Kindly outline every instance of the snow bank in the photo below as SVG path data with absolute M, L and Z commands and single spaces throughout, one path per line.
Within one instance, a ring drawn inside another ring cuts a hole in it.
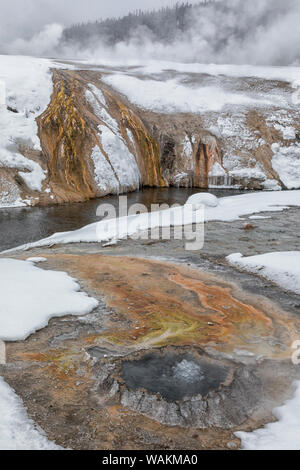
M 79 286 L 76 281 L 63 272 L 47 271 L 37 267 L 32 263 L 45 262 L 45 258 L 31 258 L 26 261 L 11 259 L 0 259 L 0 296 L 1 300 L 0 313 L 0 339 L 5 341 L 22 340 L 37 330 L 47 325 L 50 318 L 56 316 L 61 316 L 69 314 L 80 315 L 88 313 L 94 309 L 98 304 L 96 300 L 79 291 Z M 0 450 L 36 450 L 59 449 L 54 443 L 49 442 L 43 432 L 35 426 L 33 422 L 29 419 L 21 401 L 10 387 L 0 378 Z
M 300 419 L 299 415 L 300 401 L 300 382 L 296 382 L 297 389 L 293 399 L 287 401 L 285 405 L 274 410 L 273 413 L 279 421 L 269 424 L 262 429 L 257 430 L 251 433 L 241 432 L 236 433 L 236 436 L 241 439 L 242 443 L 243 449 L 248 450 L 300 450 Z
M 186 202 L 185 206 L 192 206 L 193 210 L 197 210 L 201 208 L 202 204 L 203 205 L 207 207 L 217 207 L 219 203 L 218 198 L 212 194 L 208 193 L 197 193 L 199 194 L 195 194 L 188 198 L 187 202 Z
M 259 255 L 258 256 L 244 257 L 239 253 L 230 255 L 226 258 L 231 264 L 245 269 L 250 272 L 258 274 L 274 282 L 281 287 L 290 291 L 300 294 L 300 252 L 276 252 Z
M 272 144 L 272 150 L 274 153 L 272 160 L 272 165 L 273 169 L 277 172 L 281 180 L 288 189 L 300 189 L 300 145 L 298 144 L 291 145 L 287 147 L 284 147 L 279 144 Z
M 150 213 L 144 213 L 116 219 L 104 220 L 89 225 L 77 230 L 69 232 L 57 233 L 45 239 L 18 247 L 18 249 L 28 249 L 43 246 L 50 246 L 56 244 L 62 244 L 86 242 L 106 242 L 112 240 L 122 239 L 142 231 L 159 227 L 188 225 L 192 223 L 201 223 L 204 217 L 204 222 L 215 221 L 225 221 L 227 222 L 237 220 L 242 216 L 254 214 L 258 214 L 262 212 L 276 212 L 284 210 L 291 206 L 296 206 L 300 207 L 300 191 L 284 191 L 282 192 L 260 192 L 233 196 L 220 198 L 216 207 L 205 207 L 204 214 L 200 211 L 191 211 L 189 206 L 181 206 L 162 211 Z M 7 253 L 15 250 L 8 250 Z
M 51 317 L 71 314 L 78 315 L 89 313 L 97 306 L 97 301 L 79 290 L 79 284 L 65 273 L 40 269 L 30 262 L 11 259 L 0 259 L 0 296 L 1 300 L 0 313 L 0 339 L 6 341 L 23 340 L 32 333 L 46 326 Z
M 196 113 L 208 111 L 221 111 L 226 105 L 245 106 L 271 106 L 273 103 L 267 99 L 260 97 L 256 99 L 241 93 L 229 91 L 215 86 L 188 86 L 175 79 L 158 81 L 160 80 L 142 79 L 127 75 L 117 74 L 103 77 L 102 80 L 123 94 L 127 96 L 130 101 L 139 107 L 163 114 L 177 112 L 185 112 Z
M 29 147 L 36 150 L 40 150 L 40 144 L 37 132 L 37 125 L 35 120 L 46 108 L 49 102 L 52 91 L 52 80 L 50 71 L 51 61 L 37 58 L 16 56 L 0 56 L 0 81 L 4 86 L 7 100 L 0 102 L 0 167 L 16 168 L 22 171 L 19 173 L 30 189 L 40 191 L 42 188 L 42 183 L 46 177 L 45 172 L 38 163 L 24 157 L 19 151 L 20 146 Z
M 48 440 L 41 430 L 34 425 L 33 421 L 28 418 L 27 414 L 22 402 L 11 388 L 0 378 L 0 450 L 57 450 L 61 448 Z

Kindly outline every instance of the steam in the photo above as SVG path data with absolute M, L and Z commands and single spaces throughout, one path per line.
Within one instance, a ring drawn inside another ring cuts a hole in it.
M 28 40 L 20 38 L 15 40 L 6 48 L 6 52 L 14 54 L 31 55 L 40 55 L 42 56 L 51 54 L 57 49 L 62 38 L 63 31 L 64 29 L 62 25 L 55 23 L 44 26 L 43 30 L 35 34 Z
M 220 0 L 214 4 L 209 4 L 204 7 L 190 9 L 187 19 L 188 28 L 183 32 L 179 31 L 173 43 L 159 42 L 147 27 L 137 28 L 127 39 L 112 46 L 105 45 L 105 38 L 101 40 L 96 36 L 91 38 L 88 44 L 83 47 L 79 41 L 75 43 L 66 43 L 62 41 L 63 27 L 58 24 L 52 24 L 47 26 L 39 33 L 34 34 L 29 40 L 19 39 L 13 41 L 7 49 L 11 53 L 22 53 L 40 55 L 48 55 L 65 58 L 85 59 L 95 63 L 102 63 L 115 61 L 119 63 L 129 63 L 156 59 L 184 62 L 250 64 L 275 65 L 285 65 L 298 64 L 300 60 L 299 44 L 300 40 L 300 0 Z

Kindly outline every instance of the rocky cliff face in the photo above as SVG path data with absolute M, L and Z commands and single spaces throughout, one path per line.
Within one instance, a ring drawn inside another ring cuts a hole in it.
M 1 162 L 0 173 L 0 195 L 1 205 L 34 204 L 46 204 L 81 201 L 110 194 L 117 194 L 135 190 L 143 186 L 169 186 L 207 188 L 224 187 L 277 190 L 286 188 L 291 189 L 300 187 L 300 116 L 297 106 L 282 104 L 244 105 L 200 112 L 160 112 L 135 104 L 109 83 L 106 73 L 95 70 L 66 70 L 58 68 L 52 70 L 53 90 L 50 102 L 45 110 L 36 119 L 41 149 L 36 148 L 24 139 L 13 142 L 24 159 L 14 165 Z M 277 90 L 287 95 L 293 91 L 288 83 L 257 79 L 255 83 L 245 77 L 241 82 L 232 81 L 237 91 L 242 86 L 261 94 Z M 31 175 L 35 172 L 40 174 L 39 184 L 33 184 Z M 17 111 L 7 106 L 7 112 L 13 113 Z

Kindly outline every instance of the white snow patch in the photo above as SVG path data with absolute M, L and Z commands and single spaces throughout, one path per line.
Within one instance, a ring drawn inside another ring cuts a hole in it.
M 109 162 L 108 162 L 98 146 L 95 146 L 92 152 L 92 158 L 94 165 L 94 176 L 97 186 L 103 195 L 111 193 L 117 193 L 119 189 L 119 183 Z
M 217 162 L 215 162 L 211 167 L 209 171 L 209 177 L 219 177 L 226 176 L 226 173 L 222 166 Z
M 103 93 L 99 89 L 92 85 L 89 85 L 93 92 L 86 90 L 85 94 L 86 98 L 91 105 L 97 117 L 101 119 L 111 130 L 120 135 L 120 132 L 118 123 L 108 112 L 105 106 L 106 102 Z
M 275 409 L 273 413 L 278 420 L 277 422 L 268 424 L 263 428 L 250 433 L 244 432 L 237 432 L 236 436 L 241 439 L 243 449 L 248 450 L 300 450 L 300 418 L 299 414 L 300 402 L 300 383 L 299 380 L 296 384 L 296 391 L 294 397 L 282 406 Z
M 292 145 L 288 147 L 283 147 L 278 144 L 272 144 L 272 150 L 274 153 L 272 160 L 272 165 L 273 169 L 277 172 L 281 180 L 285 186 L 289 189 L 296 189 L 300 188 L 300 145 L 298 144 Z
M 183 152 L 186 157 L 190 159 L 192 157 L 193 153 L 193 149 L 192 144 L 188 136 L 186 135 L 184 139 L 182 145 L 183 143 Z
M 19 151 L 20 145 L 38 150 L 41 149 L 37 131 L 36 119 L 46 108 L 49 102 L 52 91 L 52 80 L 50 71 L 51 61 L 37 58 L 16 56 L 0 56 L 0 81 L 4 82 L 6 93 L 6 100 L 5 104 L 0 104 L 0 167 L 17 168 L 21 170 L 20 175 L 31 189 L 40 191 L 42 187 L 42 183 L 45 178 L 45 172 L 38 163 L 24 157 Z M 7 109 L 8 106 L 16 112 Z
M 281 191 L 282 189 L 282 188 L 277 180 L 273 179 L 267 179 L 263 182 L 262 183 L 263 189 L 265 189 L 267 191 Z
M 65 273 L 40 269 L 30 262 L 3 258 L 0 262 L 0 296 L 1 300 L 0 313 L 0 339 L 6 341 L 23 340 L 31 334 L 47 325 L 49 318 L 67 315 L 82 315 L 90 312 L 99 304 L 96 300 L 79 291 L 79 284 Z
M 39 263 L 47 261 L 47 259 L 43 257 L 30 257 L 29 259 L 28 257 L 26 261 L 33 263 Z
M 241 106 L 269 106 L 273 103 L 266 99 L 255 99 L 245 94 L 223 90 L 219 87 L 212 86 L 190 87 L 181 83 L 176 79 L 163 81 L 153 80 L 142 80 L 136 77 L 118 74 L 103 77 L 104 81 L 117 90 L 127 96 L 131 102 L 142 108 L 161 113 L 186 112 L 197 113 L 207 111 L 221 111 L 226 105 Z
M 300 252 L 295 251 L 291 252 L 275 252 L 249 257 L 243 257 L 243 255 L 238 253 L 227 256 L 227 260 L 233 265 L 243 268 L 252 273 L 258 274 L 268 279 L 287 290 L 300 294 Z
M 139 187 L 141 178 L 137 163 L 134 156 L 132 155 L 122 139 L 106 126 L 98 126 L 100 133 L 101 142 L 104 150 L 108 156 L 110 163 L 116 173 L 121 189 L 132 188 L 136 189 Z
M 237 179 L 249 179 L 266 180 L 266 176 L 260 164 L 257 162 L 254 167 L 245 167 L 237 168 L 233 170 L 229 171 L 229 175 Z
M 295 140 L 296 138 L 296 129 L 291 126 L 284 126 L 279 124 L 275 124 L 274 126 L 276 130 L 279 130 L 282 134 L 284 139 L 287 140 Z
M 33 421 L 28 418 L 27 413 L 20 399 L 4 380 L 0 376 L 0 450 L 57 450 L 62 448 L 49 441 L 41 429 L 36 426 Z
M 205 74 L 218 76 L 219 75 L 223 75 L 231 77 L 240 78 L 254 77 L 266 80 L 277 80 L 293 84 L 300 81 L 300 66 L 260 66 L 246 65 L 214 64 L 188 63 L 183 63 L 167 61 L 147 61 L 146 66 L 142 60 L 135 64 L 144 67 L 139 69 L 139 73 L 147 75 L 152 73 L 157 74 L 167 70 L 173 70 L 180 73 Z

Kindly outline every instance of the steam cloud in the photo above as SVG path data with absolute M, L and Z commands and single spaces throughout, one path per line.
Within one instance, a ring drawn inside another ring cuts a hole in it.
M 299 44 L 300 40 L 300 0 L 220 0 L 216 8 L 214 4 L 210 4 L 203 8 L 193 8 L 189 10 L 188 27 L 184 32 L 178 33 L 175 40 L 171 43 L 159 43 L 148 28 L 141 28 L 133 32 L 129 38 L 110 47 L 95 37 L 84 48 L 78 43 L 63 44 L 61 41 L 63 29 L 60 25 L 54 24 L 48 26 L 28 40 L 20 39 L 13 41 L 7 49 L 11 53 L 30 53 L 38 55 L 49 55 L 61 57 L 87 59 L 97 63 L 114 60 L 121 62 L 132 61 L 155 59 L 174 60 L 182 62 L 256 64 L 284 65 L 299 64 L 300 58 Z

